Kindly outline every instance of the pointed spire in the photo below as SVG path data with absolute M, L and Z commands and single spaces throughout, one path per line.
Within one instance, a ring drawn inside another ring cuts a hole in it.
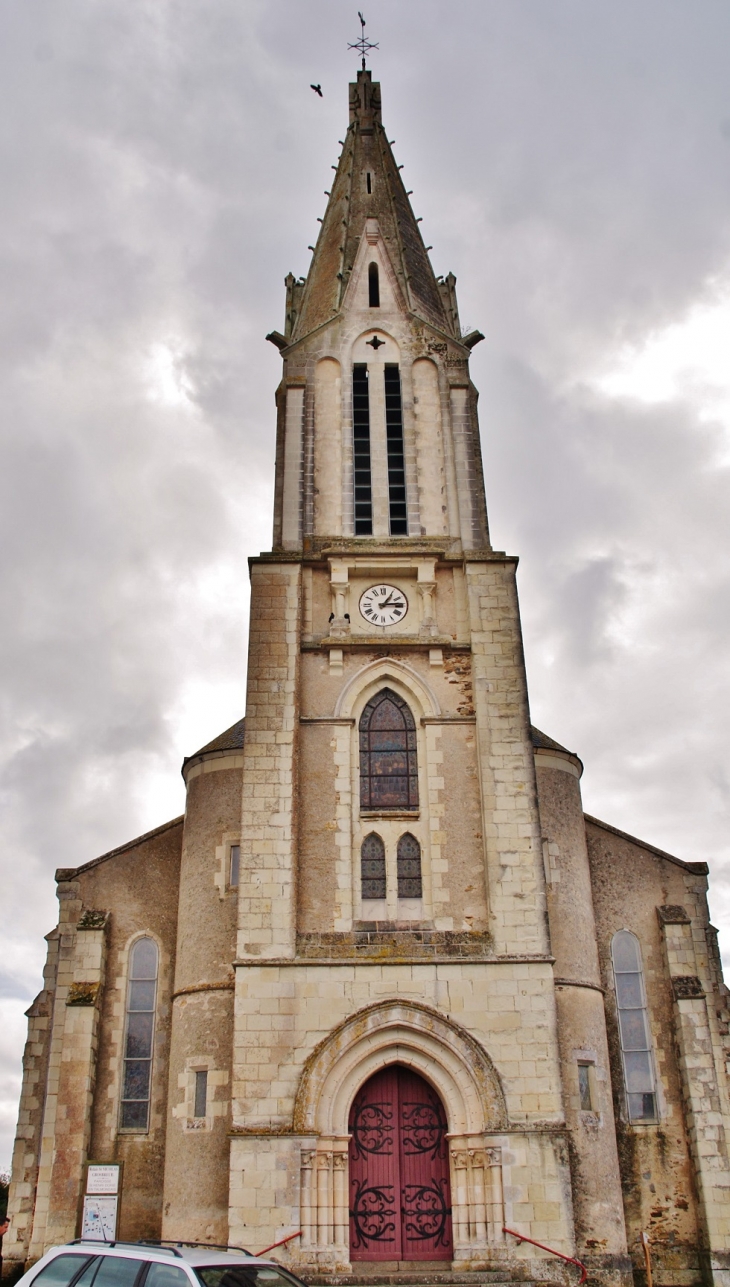
M 291 340 L 295 342 L 334 316 L 340 309 L 367 219 L 376 219 L 407 305 L 414 314 L 443 332 L 458 337 L 451 310 L 445 306 L 444 292 L 438 283 L 382 123 L 380 85 L 372 80 L 370 70 L 362 69 L 349 89 L 350 122 L 304 289 Z

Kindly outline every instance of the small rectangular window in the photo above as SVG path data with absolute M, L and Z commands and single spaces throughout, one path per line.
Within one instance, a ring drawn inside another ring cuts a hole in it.
M 239 885 L 240 871 L 240 844 L 233 844 L 230 848 L 230 868 L 229 883 L 231 887 L 236 887 Z
M 207 1079 L 208 1075 L 207 1071 L 196 1071 L 195 1076 L 194 1118 L 205 1118 L 207 1110 Z
M 582 1111 L 592 1111 L 593 1107 L 592 1101 L 591 1088 L 590 1065 L 586 1063 L 578 1063 L 578 1079 L 579 1085 L 580 1107 Z

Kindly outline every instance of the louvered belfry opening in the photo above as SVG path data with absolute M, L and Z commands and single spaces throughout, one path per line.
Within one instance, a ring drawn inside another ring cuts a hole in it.
M 366 364 L 355 364 L 353 371 L 353 434 L 355 535 L 372 535 L 372 492 L 368 369 Z
M 391 535 L 408 535 L 402 404 L 400 373 L 398 365 L 386 363 L 384 370 L 387 447 L 389 496 L 389 523 Z
M 360 764 L 360 803 L 363 810 L 417 810 L 419 805 L 418 786 L 416 730 L 413 716 L 405 700 L 389 688 L 384 688 L 368 702 L 361 717 L 359 729 Z

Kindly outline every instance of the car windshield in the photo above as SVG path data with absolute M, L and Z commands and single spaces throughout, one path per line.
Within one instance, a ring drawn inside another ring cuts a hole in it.
M 195 1272 L 204 1287 L 300 1287 L 299 1280 L 271 1266 L 248 1263 L 249 1264 L 216 1265 L 196 1267 Z

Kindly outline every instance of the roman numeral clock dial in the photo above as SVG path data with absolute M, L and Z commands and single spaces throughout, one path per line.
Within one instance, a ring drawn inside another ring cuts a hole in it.
M 366 589 L 359 599 L 359 610 L 362 617 L 371 624 L 377 626 L 392 626 L 404 618 L 408 610 L 408 602 L 404 593 L 396 587 L 386 584 L 379 584 Z

